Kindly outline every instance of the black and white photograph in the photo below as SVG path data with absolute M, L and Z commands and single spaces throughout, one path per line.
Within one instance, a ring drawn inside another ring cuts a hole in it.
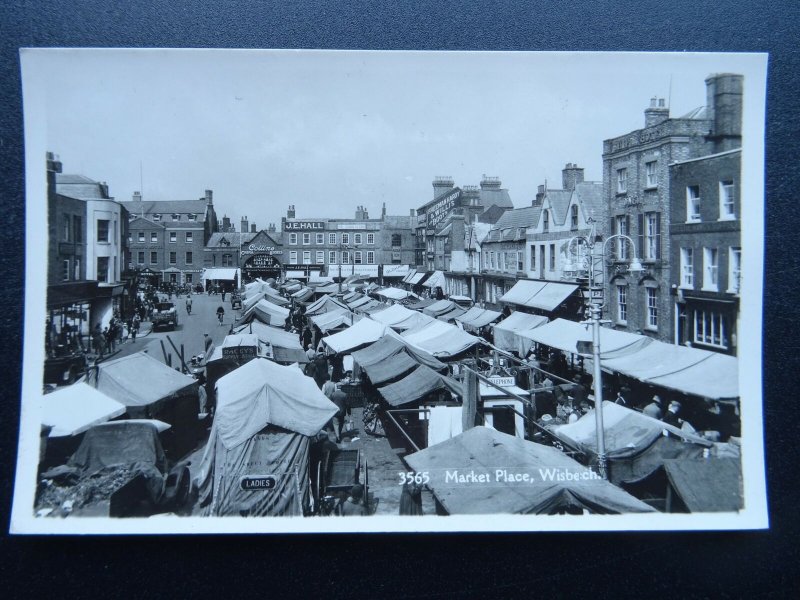
M 766 53 L 469 52 L 273 50 L 21 49 L 26 166 L 25 315 L 21 419 L 11 532 L 26 534 L 507 531 L 747 530 L 767 528 L 761 376 Z

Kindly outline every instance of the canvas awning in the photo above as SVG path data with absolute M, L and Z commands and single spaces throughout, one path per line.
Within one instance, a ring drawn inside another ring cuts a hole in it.
M 577 285 L 553 282 L 523 280 L 518 282 L 505 294 L 500 298 L 501 302 L 516 304 L 549 312 L 553 311 L 578 289 Z
M 420 311 L 426 307 L 434 304 L 438 300 L 427 298 L 419 298 L 413 300 L 406 304 L 407 308 L 412 309 L 410 310 Z
M 397 288 L 387 287 L 388 288 L 383 288 L 376 291 L 375 294 L 383 297 L 389 299 L 398 300 L 402 300 L 415 295 L 411 292 Z
M 487 325 L 493 322 L 501 317 L 501 313 L 497 311 L 488 310 L 473 306 L 464 314 L 454 317 L 456 321 L 460 322 L 466 327 L 474 329 L 478 329 Z
M 437 390 L 446 390 L 461 395 L 461 383 L 439 374 L 433 370 L 423 365 L 420 365 L 399 381 L 377 388 L 378 392 L 389 405 L 396 407 L 414 402 Z
M 386 325 L 391 326 L 398 322 L 402 321 L 412 315 L 419 314 L 410 310 L 399 304 L 395 304 L 375 315 L 373 319 Z
M 42 424 L 52 428 L 49 433 L 49 437 L 60 437 L 77 435 L 84 432 L 93 426 L 102 423 L 126 413 L 126 406 L 84 382 L 79 382 L 72 385 L 60 388 L 53 392 L 45 395 L 42 399 Z
M 328 283 L 316 286 L 313 290 L 314 294 L 332 294 L 338 292 L 338 284 L 332 283 Z
M 304 301 L 310 299 L 314 294 L 314 290 L 308 287 L 302 287 L 302 288 L 292 293 L 291 297 L 297 301 Z
M 306 307 L 305 315 L 309 317 L 314 315 L 332 311 L 349 310 L 346 305 L 329 295 L 323 296 Z
M 207 268 L 203 270 L 202 279 L 205 281 L 223 280 L 227 281 L 234 280 L 241 281 L 240 273 L 238 268 Z
M 696 460 L 664 460 L 664 467 L 670 484 L 688 509 L 693 513 L 706 512 L 734 512 L 743 508 L 743 485 L 741 465 L 739 458 L 703 458 Z
M 460 316 L 461 316 L 467 312 L 465 309 L 456 304 L 451 308 L 451 309 L 436 316 L 437 319 L 448 322 L 452 322 Z
M 434 318 L 420 312 L 410 311 L 411 313 L 406 318 L 396 322 L 391 325 L 392 329 L 399 331 L 404 331 L 418 328 L 435 320 Z
M 406 374 L 420 364 L 407 353 L 400 351 L 387 360 L 362 366 L 373 385 L 378 386 Z
M 732 400 L 739 397 L 738 374 L 738 361 L 735 357 L 700 349 L 653 341 L 632 354 L 604 360 L 602 364 L 603 369 L 619 373 L 653 385 L 715 400 Z M 603 338 L 601 333 L 601 349 Z
M 378 265 L 350 265 L 347 271 L 351 276 L 353 275 L 361 277 L 378 278 Z
M 282 366 L 265 359 L 254 359 L 221 378 L 217 382 L 217 404 L 214 419 L 214 426 L 224 446 L 229 449 L 239 446 L 268 425 L 273 425 L 307 436 L 316 435 L 339 410 L 320 390 L 312 378 L 306 377 L 296 366 Z
M 348 327 L 352 325 L 353 315 L 345 309 L 318 314 L 310 317 L 311 322 L 316 326 L 324 333 L 344 326 Z
M 354 311 L 360 313 L 370 313 L 376 309 L 379 311 L 382 309 L 387 308 L 385 304 L 379 301 L 373 299 L 369 299 L 369 301 L 356 307 L 354 307 Z
M 495 324 L 493 328 L 493 335 L 494 345 L 503 350 L 510 351 L 517 351 L 520 357 L 525 357 L 533 344 L 533 340 L 529 337 L 520 334 L 536 328 L 548 322 L 548 317 L 515 311 L 508 317 L 499 323 Z
M 271 345 L 274 361 L 282 363 L 291 363 L 295 362 L 303 364 L 308 362 L 308 358 L 300 343 L 298 336 L 294 333 L 288 332 L 280 328 L 270 326 L 257 321 L 254 321 L 249 324 L 237 329 L 237 333 L 254 333 L 262 343 Z
M 410 344 L 427 351 L 437 357 L 451 357 L 459 354 L 479 343 L 480 339 L 455 326 L 442 321 L 435 320 L 425 325 L 405 332 L 400 335 Z
M 422 310 L 423 313 L 433 317 L 438 317 L 454 310 L 458 305 L 452 301 L 447 299 L 443 299 L 435 302 Z
M 97 372 L 95 387 L 101 392 L 125 405 L 131 417 L 142 417 L 155 416 L 147 413 L 157 405 L 169 398 L 185 394 L 189 395 L 197 393 L 198 381 L 181 373 L 143 352 L 139 352 L 124 357 L 100 363 Z
M 441 371 L 447 366 L 434 357 L 430 353 L 408 345 L 401 337 L 395 334 L 385 335 L 380 339 L 366 348 L 353 353 L 352 357 L 354 362 L 363 368 L 386 360 L 402 352 L 405 352 L 414 358 L 416 362 L 424 365 L 436 371 Z
M 426 272 L 417 272 L 409 279 L 408 283 L 412 285 L 417 285 L 419 284 L 423 281 L 427 274 Z
M 592 326 L 562 319 L 557 319 L 531 330 L 519 333 L 537 343 L 578 355 L 577 344 L 579 342 L 592 343 Z M 604 365 L 606 360 L 636 352 L 653 341 L 650 337 L 624 332 L 602 327 L 600 331 L 600 350 Z
M 417 270 L 411 269 L 403 278 L 401 282 L 402 283 L 409 283 L 412 278 L 417 274 Z
M 422 285 L 425 287 L 431 288 L 438 287 L 444 287 L 445 283 L 445 278 L 443 272 L 436 270 Z M 416 283 L 412 281 L 412 284 Z
M 280 327 L 284 325 L 289 315 L 289 310 L 273 303 L 265 299 L 261 299 L 253 305 L 250 309 L 246 310 L 242 318 L 242 322 L 247 322 L 254 318 L 266 324 Z
M 301 270 L 286 270 L 286 278 L 304 279 L 308 278 L 305 271 Z
M 367 296 L 363 296 L 348 303 L 348 306 L 352 309 L 354 309 L 367 304 L 373 300 Z
M 690 458 L 702 455 L 703 449 L 714 445 L 699 436 L 609 401 L 603 402 L 604 442 L 607 459 L 612 463 L 610 474 L 612 482 L 617 483 L 639 481 L 649 476 L 663 465 L 665 459 L 680 457 Z M 593 409 L 573 423 L 554 427 L 552 432 L 569 446 L 577 448 L 589 457 L 597 456 L 596 416 Z M 676 437 L 666 437 L 662 434 L 665 430 Z
M 333 353 L 348 353 L 378 340 L 386 332 L 386 326 L 367 317 L 365 317 L 344 331 L 328 336 L 322 338 L 322 340 Z
M 586 467 L 554 448 L 517 438 L 486 427 L 477 426 L 450 439 L 407 456 L 405 460 L 415 472 L 429 472 L 430 480 L 427 486 L 449 514 L 553 514 L 569 508 L 586 509 L 593 513 L 618 514 L 637 512 L 656 512 L 653 508 L 593 473 Z M 469 484 L 458 479 L 458 474 L 466 475 L 470 472 L 488 477 L 486 484 Z M 528 473 L 533 481 L 510 481 L 507 474 Z M 555 480 L 556 473 L 570 473 L 573 477 L 567 481 Z

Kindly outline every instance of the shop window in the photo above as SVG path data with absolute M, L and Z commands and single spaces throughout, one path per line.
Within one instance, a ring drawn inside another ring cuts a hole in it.
M 695 318 L 694 323 L 694 340 L 696 343 L 713 346 L 724 349 L 728 346 L 725 327 L 725 321 L 721 313 L 704 310 L 696 310 L 694 314 Z

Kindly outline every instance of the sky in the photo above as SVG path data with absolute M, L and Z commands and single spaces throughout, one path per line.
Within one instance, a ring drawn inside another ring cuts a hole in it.
M 198 199 L 211 188 L 218 216 L 228 215 L 237 226 L 243 216 L 260 228 L 277 223 L 292 203 L 299 218 L 349 218 L 360 205 L 377 218 L 385 201 L 388 214 L 404 215 L 433 198 L 433 177 L 450 176 L 458 186 L 479 184 L 483 175 L 499 177 L 516 207 L 529 206 L 539 184 L 561 188 L 561 170 L 568 161 L 585 168 L 585 180 L 602 181 L 602 141 L 644 126 L 644 110 L 654 95 L 668 99 L 672 116 L 679 116 L 705 104 L 705 77 L 714 72 L 741 72 L 741 58 L 731 54 L 459 53 L 319 51 L 128 50 L 38 50 L 23 65 L 23 96 L 27 118 L 44 124 L 44 145 L 61 158 L 64 173 L 79 174 L 108 183 L 111 196 L 124 201 L 140 190 L 146 200 Z

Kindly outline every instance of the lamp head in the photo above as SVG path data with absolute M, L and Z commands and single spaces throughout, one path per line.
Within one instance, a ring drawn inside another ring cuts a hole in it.
M 629 267 L 629 271 L 633 273 L 641 273 L 644 269 L 644 268 L 640 261 L 636 256 L 631 261 Z

